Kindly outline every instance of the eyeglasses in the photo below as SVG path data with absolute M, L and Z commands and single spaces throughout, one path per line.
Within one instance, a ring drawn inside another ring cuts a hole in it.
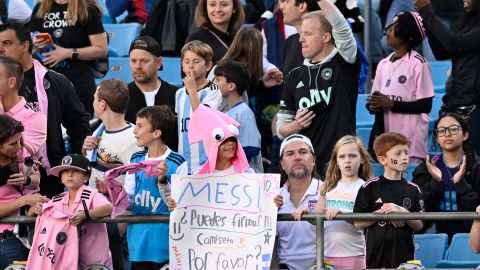
M 452 125 L 448 127 L 441 127 L 436 129 L 437 136 L 440 137 L 446 136 L 447 131 L 448 131 L 450 135 L 454 135 L 458 133 L 460 132 L 458 131 L 462 130 L 462 127 L 460 125 Z

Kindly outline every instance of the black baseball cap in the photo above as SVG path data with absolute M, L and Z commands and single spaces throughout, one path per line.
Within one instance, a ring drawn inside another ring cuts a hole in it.
M 132 41 L 131 46 L 130 44 L 129 54 L 132 50 L 137 49 L 139 49 L 144 50 L 149 52 L 155 56 L 158 57 L 162 56 L 162 50 L 161 46 L 157 40 L 149 36 L 141 36 Z
M 88 174 L 89 175 L 91 174 L 92 168 L 89 160 L 83 156 L 82 155 L 74 154 L 69 154 L 64 157 L 61 162 L 61 165 L 51 168 L 50 173 L 53 175 L 58 177 L 63 170 L 70 169 L 76 169 L 84 172 Z

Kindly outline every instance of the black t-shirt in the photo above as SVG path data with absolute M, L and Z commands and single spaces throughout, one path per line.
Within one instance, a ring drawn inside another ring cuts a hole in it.
M 316 169 L 319 174 L 323 176 L 324 171 L 334 145 L 342 136 L 355 134 L 356 118 L 355 118 L 359 72 L 360 64 L 358 60 L 358 54 L 355 62 L 351 64 L 345 61 L 338 52 L 333 56 L 322 63 L 312 64 L 307 63 L 290 71 L 285 79 L 283 94 L 278 115 L 279 119 L 288 119 L 293 122 L 296 113 L 299 108 L 309 108 L 315 105 L 315 116 L 310 126 L 301 130 L 300 133 L 310 138 L 315 149 L 316 163 Z
M 19 90 L 19 95 L 24 97 L 27 103 L 37 103 L 38 101 L 37 93 L 36 89 L 35 74 L 33 66 L 32 68 L 25 72 L 24 73 L 24 78 L 21 86 Z
M 387 221 L 380 221 L 365 229 L 366 241 L 366 264 L 367 268 L 397 268 L 400 264 L 414 259 L 413 231 L 406 223 L 404 227 L 396 228 Z M 386 179 L 384 175 L 370 180 L 363 185 L 359 190 L 356 199 L 353 212 L 358 213 L 371 213 L 381 208 L 384 203 L 393 203 L 403 207 L 410 212 L 424 212 L 424 204 L 422 195 L 418 186 L 403 179 L 395 181 Z
M 53 2 L 50 10 L 43 19 L 36 18 L 35 14 L 38 12 L 39 4 L 36 5 L 33 11 L 29 26 L 32 33 L 36 31 L 49 33 L 50 35 L 58 40 L 59 46 L 66 48 L 81 48 L 91 46 L 89 35 L 93 35 L 105 32 L 102 22 L 100 12 L 95 6 L 89 4 L 88 11 L 88 20 L 83 24 L 78 22 L 74 25 L 69 25 L 66 19 L 68 4 L 58 4 Z M 86 63 L 90 63 L 90 62 L 78 60 L 76 61 L 68 61 L 72 69 L 80 68 L 84 68 Z
M 208 28 L 210 29 L 199 29 L 191 33 L 187 38 L 186 43 L 194 40 L 198 40 L 203 42 L 209 45 L 212 49 L 214 54 L 212 60 L 214 65 L 218 63 L 219 59 L 220 61 L 226 53 L 233 40 L 234 36 L 223 32 L 213 27 Z

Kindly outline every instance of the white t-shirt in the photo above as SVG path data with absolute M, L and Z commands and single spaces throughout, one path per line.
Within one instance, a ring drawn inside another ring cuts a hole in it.
M 307 269 L 313 266 L 316 260 L 316 231 L 315 226 L 306 221 L 277 221 L 277 228 L 278 241 L 277 254 L 279 263 L 287 265 L 289 269 Z M 287 183 L 280 190 L 280 194 L 283 198 L 283 204 L 277 213 L 290 213 L 300 208 L 307 208 L 312 213 L 320 196 L 319 189 L 323 183 L 316 179 L 312 179 L 311 183 L 297 207 L 295 207 L 291 201 Z
M 9 21 L 13 21 L 24 24 L 28 23 L 30 20 L 32 11 L 31 9 L 24 0 L 9 0 L 8 7 L 8 19 Z
M 148 92 L 143 92 L 143 94 L 144 94 L 147 106 L 154 106 L 155 101 L 155 97 L 159 90 L 160 89 L 156 89 L 156 90 Z
M 104 131 L 101 135 L 101 139 L 99 142 L 97 149 L 97 158 L 96 156 L 97 163 L 93 166 L 89 186 L 95 187 L 95 177 L 103 180 L 105 171 L 109 169 L 130 163 L 131 156 L 136 152 L 143 150 L 141 147 L 138 147 L 133 130 L 135 126 L 134 124 L 128 123 L 128 127 L 117 131 Z M 116 179 L 123 183 L 125 176 L 121 175 Z M 106 165 L 108 166 L 101 166 Z
M 353 224 L 342 220 L 325 221 L 325 231 L 324 238 L 325 242 L 324 247 L 324 252 L 325 256 L 334 257 L 341 257 L 360 256 L 364 254 L 365 240 L 362 231 L 354 228 Z M 327 208 L 338 208 L 344 213 L 352 213 L 358 191 L 365 182 L 361 178 L 349 183 L 338 182 L 337 186 L 326 194 Z

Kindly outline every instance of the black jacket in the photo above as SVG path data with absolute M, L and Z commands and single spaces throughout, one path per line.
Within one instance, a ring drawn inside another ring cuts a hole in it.
M 429 5 L 419 11 L 423 19 L 423 22 L 426 28 L 429 42 L 435 57 L 439 60 L 452 59 L 452 69 L 451 74 L 446 83 L 446 93 L 443 99 L 443 103 L 448 107 L 456 107 L 476 104 L 480 104 L 480 69 L 478 68 L 480 65 L 480 23 L 476 25 L 468 31 L 459 33 L 452 33 L 441 21 L 435 14 L 432 6 Z
M 70 149 L 71 153 L 81 153 L 81 149 L 86 136 L 90 135 L 89 115 L 85 110 L 82 104 L 75 93 L 73 85 L 67 77 L 54 71 L 50 70 L 46 73 L 44 81 L 48 102 L 47 140 L 47 154 L 51 167 L 59 165 L 66 152 L 61 126 L 63 125 L 66 129 L 67 134 L 69 135 Z M 19 94 L 24 97 L 28 103 L 35 102 L 26 94 L 31 90 L 27 90 L 25 85 L 22 84 Z
M 48 69 L 44 79 L 44 85 L 48 101 L 47 124 L 47 154 L 49 162 L 52 167 L 59 165 L 62 159 L 66 154 L 65 144 L 63 139 L 62 124 L 66 129 L 66 131 L 69 136 L 70 152 L 80 154 L 83 143 L 86 136 L 90 135 L 90 127 L 89 122 L 90 116 L 86 111 L 76 94 L 73 85 L 68 78 L 61 74 Z M 50 198 L 64 191 L 64 186 L 59 178 L 52 175 L 47 176 L 45 170 L 41 167 L 41 171 L 40 193 Z M 25 98 L 28 103 L 36 102 L 34 95 L 30 95 L 30 91 L 24 81 L 19 89 L 19 94 Z
M 466 170 L 464 176 L 455 186 L 457 198 L 456 199 L 458 211 L 474 211 L 479 204 L 480 184 L 480 159 L 476 156 L 467 155 L 467 159 Z M 442 187 L 442 183 L 435 181 L 428 171 L 424 160 L 413 172 L 413 182 L 419 186 L 422 192 L 425 203 L 425 212 L 440 212 L 440 206 L 443 195 Z M 450 238 L 456 233 L 469 233 L 472 222 L 470 221 L 438 221 L 436 224 L 437 233 L 447 233 Z
M 127 110 L 125 116 L 126 121 L 133 123 L 136 123 L 136 114 L 143 108 L 147 106 L 144 94 L 143 94 L 134 81 L 128 84 L 129 94 L 129 102 Z M 167 105 L 171 107 L 174 112 L 175 108 L 175 95 L 178 88 L 172 85 L 165 81 L 160 79 L 161 85 L 159 90 L 155 97 L 154 105 Z M 175 121 L 175 126 L 171 134 L 168 138 L 166 143 L 172 151 L 177 151 L 178 145 L 178 135 L 177 124 Z

